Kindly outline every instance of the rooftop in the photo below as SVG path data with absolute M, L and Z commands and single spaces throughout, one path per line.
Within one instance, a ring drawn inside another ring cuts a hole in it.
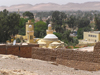
M 46 39 L 57 39 L 58 41 L 58 37 L 56 35 L 52 34 L 48 34 L 43 38 Z
M 88 32 L 93 33 L 100 34 L 100 31 L 90 31 Z

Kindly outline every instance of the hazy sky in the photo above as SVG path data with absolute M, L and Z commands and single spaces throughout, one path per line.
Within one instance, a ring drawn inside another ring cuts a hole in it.
M 82 3 L 90 1 L 90 2 L 99 1 L 100 3 L 100 0 L 0 0 L 0 6 L 9 6 L 17 4 L 32 4 L 33 5 L 41 3 L 50 3 L 48 2 L 53 3 L 62 4 L 66 4 L 70 2 L 77 3 Z

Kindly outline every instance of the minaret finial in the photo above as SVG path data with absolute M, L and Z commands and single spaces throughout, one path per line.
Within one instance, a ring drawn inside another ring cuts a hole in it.
M 53 34 L 52 25 L 50 24 L 48 24 L 48 30 L 46 30 L 47 34 Z
M 19 13 L 19 8 L 18 10 L 18 15 Z

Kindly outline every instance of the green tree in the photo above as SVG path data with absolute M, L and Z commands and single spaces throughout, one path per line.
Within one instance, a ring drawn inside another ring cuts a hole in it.
M 76 23 L 76 19 L 74 15 L 73 17 L 72 15 L 68 18 L 67 23 L 70 28 L 74 28 L 76 26 L 75 21 Z
M 32 13 L 28 11 L 27 11 L 23 13 L 23 16 L 28 16 L 30 20 L 31 19 L 34 19 L 34 17 L 33 13 Z
M 65 32 L 64 30 L 64 34 L 63 32 L 61 40 L 68 44 L 70 42 L 72 42 L 72 37 L 70 37 L 71 30 L 70 32 L 70 30 L 66 30 Z
M 51 23 L 49 22 L 51 21 L 49 18 L 48 20 L 46 20 L 47 25 Z
M 55 34 L 58 38 L 60 41 L 62 38 L 62 34 L 60 33 L 55 32 L 52 34 Z
M 86 27 L 90 25 L 90 20 L 86 18 L 83 18 L 79 20 L 78 23 L 78 28 L 82 28 Z
M 35 37 L 42 38 L 46 35 L 47 24 L 45 22 L 41 21 L 37 22 L 34 24 L 34 27 Z
M 78 35 L 77 38 L 79 39 L 83 39 L 83 32 L 90 31 L 92 30 L 90 26 L 86 26 L 88 27 L 80 28 L 78 29 L 77 34 Z
M 95 30 L 100 30 L 100 17 L 99 17 L 95 15 L 95 23 L 96 27 L 95 25 Z
M 54 30 L 55 28 L 56 32 L 61 32 L 59 33 L 64 32 L 62 31 L 66 28 L 65 24 L 66 14 L 62 12 L 56 11 L 54 12 L 53 12 L 52 16 L 52 20 L 53 24 L 52 25 Z
M 83 28 L 79 28 L 77 32 L 77 36 L 78 34 L 77 38 L 79 39 L 83 39 L 83 30 L 84 32 Z
M 79 43 L 78 38 L 74 38 L 73 36 L 73 40 L 72 45 L 74 46 L 78 44 Z
M 9 15 L 9 13 L 5 8 L 4 10 L 0 12 L 0 35 L 3 37 L 0 37 L 0 42 L 4 42 L 12 37 L 9 36 L 14 35 L 18 33 L 18 28 L 20 16 L 19 15 L 15 13 L 10 13 Z
M 19 28 L 18 31 L 19 35 L 25 35 L 25 27 L 26 23 L 28 20 L 29 19 L 20 18 L 19 24 L 18 27 Z
M 19 24 L 20 18 L 19 14 L 14 13 L 10 13 L 8 16 L 8 24 L 10 28 L 9 29 L 9 33 L 13 35 L 17 34 L 18 32 L 19 26 L 18 28 Z

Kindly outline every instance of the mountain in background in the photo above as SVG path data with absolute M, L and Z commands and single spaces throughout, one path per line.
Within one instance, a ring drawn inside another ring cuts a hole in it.
M 63 5 L 61 5 L 53 3 L 44 3 L 33 5 L 29 4 L 25 4 L 13 5 L 9 7 L 5 6 L 0 6 L 0 11 L 4 10 L 2 9 L 7 9 L 9 11 L 18 11 L 18 9 L 21 11 L 52 11 L 56 10 L 63 11 L 73 10 L 77 11 L 78 10 L 87 11 L 96 10 L 100 10 L 100 2 L 88 2 L 84 3 L 80 3 L 82 4 L 76 3 L 70 3 Z

